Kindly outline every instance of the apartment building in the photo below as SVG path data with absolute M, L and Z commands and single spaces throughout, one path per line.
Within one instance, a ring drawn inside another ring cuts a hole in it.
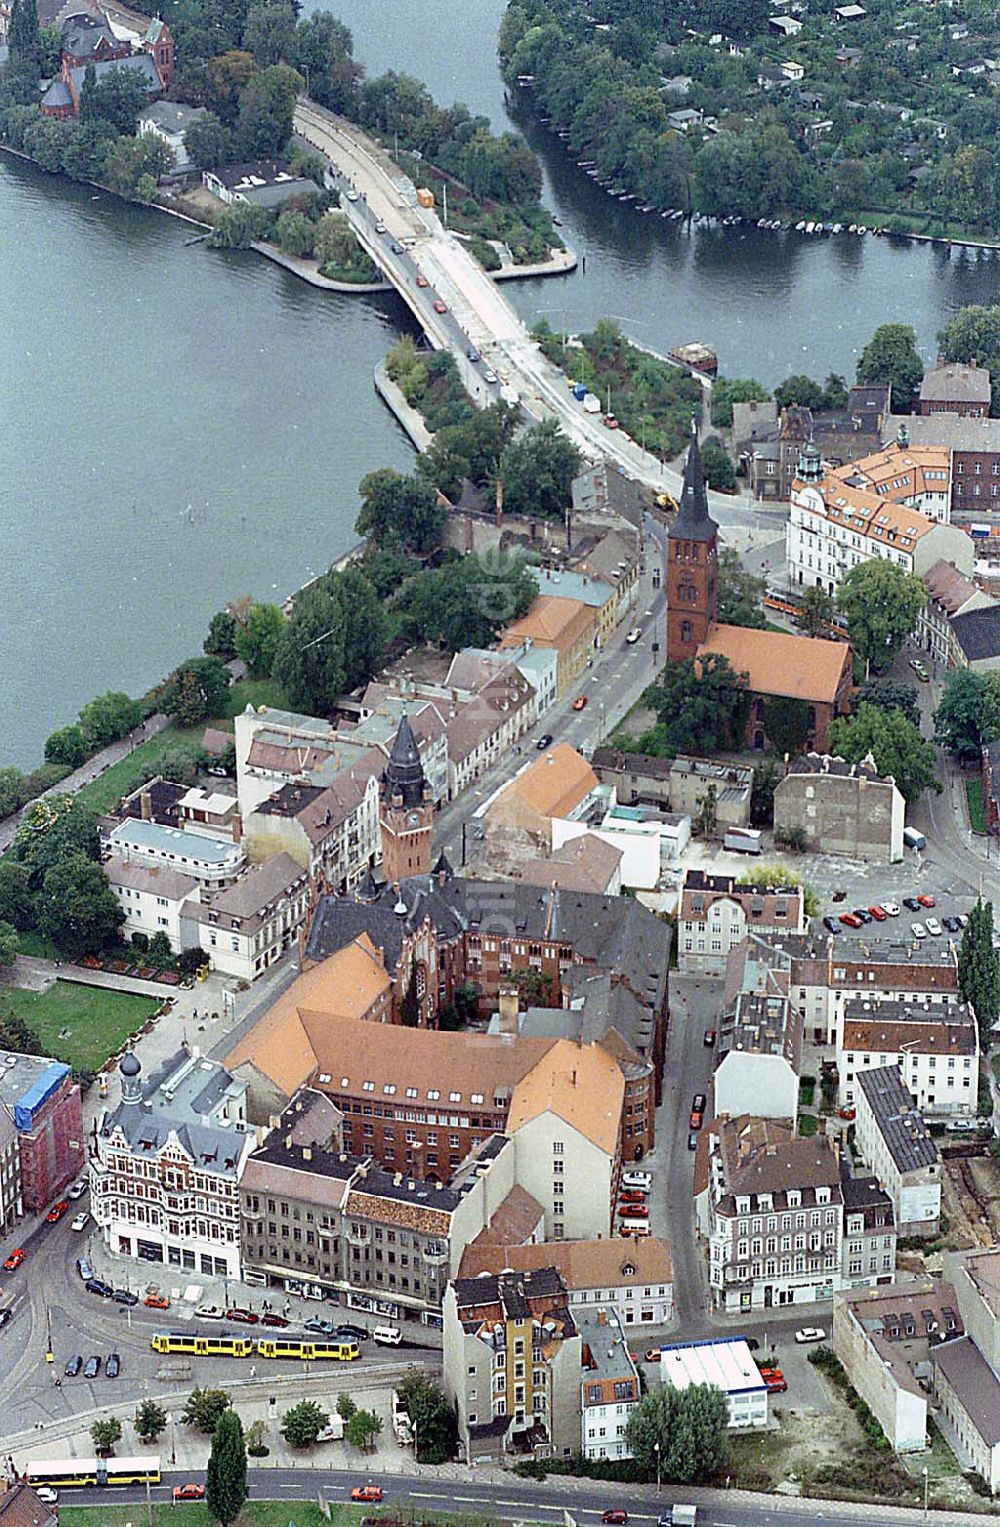
M 783 951 L 775 950 L 753 933 L 732 951 L 727 965 L 726 988 L 716 1043 L 713 1088 L 715 1116 L 749 1114 L 793 1121 L 797 1118 L 803 1031 L 802 1015 L 789 998 L 790 959 Z
M 307 916 L 310 891 L 308 872 L 291 855 L 283 852 L 253 866 L 230 887 L 188 901 L 182 910 L 181 933 L 184 946 L 200 947 L 208 956 L 212 968 L 245 981 L 253 981 L 294 944 Z
M 904 1086 L 912 1094 L 919 1112 L 939 1117 L 976 1114 L 977 1107 L 979 1047 L 977 1020 L 970 1006 L 953 1000 L 945 1009 L 878 997 L 845 1003 L 842 1031 L 835 1050 L 839 1079 L 839 1103 L 846 1107 L 856 1106 L 860 1078 L 868 1068 L 898 1065 Z
M 7 1053 L 0 1057 L 0 1214 L 8 1227 L 25 1212 L 37 1213 L 47 1210 L 69 1182 L 81 1174 L 86 1164 L 81 1092 L 67 1064 L 44 1057 Z
M 897 1240 L 896 1221 L 893 1200 L 876 1177 L 851 1177 L 843 1161 L 841 1182 L 844 1206 L 844 1233 L 842 1263 L 842 1280 L 845 1286 L 867 1286 L 892 1283 L 894 1275 Z
M 653 805 L 676 814 L 696 817 L 711 793 L 718 828 L 748 825 L 754 773 L 752 768 L 684 755 L 666 759 L 603 747 L 596 749 L 592 756 L 592 766 L 600 782 L 614 788 L 616 799 L 622 805 Z
M 941 1201 L 941 1168 L 937 1148 L 911 1094 L 904 1083 L 899 1065 L 887 1065 L 859 1073 L 857 1092 L 856 1142 L 858 1151 L 892 1200 L 898 1233 L 905 1236 L 935 1235 L 939 1229 Z
M 522 1273 L 550 1266 L 557 1270 L 567 1291 L 569 1307 L 576 1319 L 584 1311 L 591 1314 L 602 1307 L 625 1328 L 668 1325 L 673 1316 L 673 1273 L 669 1248 L 659 1237 L 630 1238 L 608 1237 L 592 1240 L 534 1243 L 498 1242 L 499 1224 L 496 1220 L 469 1243 L 462 1254 L 459 1274 L 464 1280 L 508 1269 Z
M 563 698 L 584 672 L 598 643 L 598 609 L 578 599 L 540 593 L 525 615 L 507 627 L 501 638 L 500 647 L 502 651 L 521 648 L 526 642 L 555 651 L 557 658 L 557 696 Z
M 903 858 L 904 800 L 892 777 L 881 777 L 872 762 L 850 763 L 828 754 L 807 753 L 792 760 L 774 790 L 774 829 L 777 841 L 800 841 L 804 850 L 844 856 L 873 863 L 897 862 Z
M 114 856 L 104 866 L 109 884 L 119 901 L 125 918 L 122 928 L 123 936 L 128 937 L 137 932 L 149 938 L 162 933 L 169 939 L 172 951 L 177 952 L 183 947 L 181 928 L 182 910 L 186 903 L 196 901 L 200 894 L 200 883 L 195 877 L 164 867 L 160 868 Z
M 114 1254 L 215 1277 L 237 1279 L 240 1275 L 240 1210 L 238 1185 L 243 1166 L 255 1143 L 246 1115 L 246 1084 L 235 1079 L 218 1063 L 182 1049 L 164 1061 L 143 1084 L 141 1063 L 131 1051 L 124 1056 L 118 1069 L 122 1096 L 116 1106 L 105 1109 L 95 1127 L 90 1144 L 91 1211 L 108 1250 Z
M 801 888 L 767 889 L 739 883 L 732 875 L 712 875 L 700 870 L 687 870 L 681 891 L 677 928 L 678 932 L 679 968 L 684 973 L 718 977 L 724 974 L 729 955 L 752 932 L 801 934 L 805 927 L 804 900 Z
M 917 942 L 867 935 L 863 942 L 839 943 L 832 937 L 808 934 L 801 936 L 768 936 L 768 943 L 785 951 L 791 958 L 790 995 L 803 1014 L 806 1036 L 817 1044 L 841 1045 L 845 1009 L 849 1004 L 889 1000 L 940 1011 L 957 999 L 957 967 L 953 953 L 943 960 L 937 950 L 934 957 Z
M 586 1459 L 624 1459 L 632 1456 L 626 1437 L 628 1421 L 641 1396 L 639 1374 L 617 1314 L 602 1307 L 593 1310 L 578 1308 L 571 1313 L 581 1338 L 581 1452 Z
M 950 563 L 939 560 L 923 576 L 928 600 L 919 613 L 914 633 L 917 643 L 933 660 L 944 668 L 952 668 L 965 665 L 954 622 L 957 617 L 971 611 L 996 608 L 996 602 L 968 576 Z
M 978 366 L 974 359 L 968 363 L 947 362 L 939 356 L 934 367 L 926 372 L 921 383 L 917 411 L 921 417 L 945 413 L 965 418 L 984 418 L 989 415 L 991 404 L 991 374 L 987 368 Z
M 175 871 L 196 881 L 199 886 L 207 890 L 217 891 L 233 883 L 246 867 L 246 856 L 240 843 L 142 818 L 127 817 L 111 828 L 104 838 L 104 848 L 109 859 L 149 868 Z
M 950 460 L 951 516 L 968 514 L 986 517 L 996 512 L 1000 498 L 1000 420 L 986 417 L 977 418 L 963 417 L 951 412 L 942 412 L 923 417 L 915 416 L 906 421 L 910 440 L 916 446 L 936 446 L 947 450 Z

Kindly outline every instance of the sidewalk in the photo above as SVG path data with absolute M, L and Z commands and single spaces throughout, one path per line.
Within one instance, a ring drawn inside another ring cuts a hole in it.
M 13 965 L 0 972 L 0 982 L 34 991 L 43 991 L 58 980 L 163 999 L 176 997 L 184 989 L 167 983 L 145 980 L 125 975 L 91 969 L 76 963 L 53 961 L 39 957 L 19 954 Z

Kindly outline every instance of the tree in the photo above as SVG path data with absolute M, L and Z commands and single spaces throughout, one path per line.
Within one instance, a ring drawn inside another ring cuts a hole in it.
M 817 584 L 806 589 L 800 602 L 795 620 L 796 626 L 808 636 L 815 638 L 830 634 L 826 629 L 835 614 L 835 603 L 833 597 Z
M 90 1427 L 90 1434 L 97 1454 L 103 1456 L 111 1453 L 122 1436 L 122 1425 L 120 1420 L 116 1417 L 95 1420 Z
M 30 873 L 32 889 L 36 889 L 41 883 L 47 870 L 72 854 L 82 854 L 96 863 L 100 856 L 100 843 L 96 813 L 69 795 L 52 795 L 33 802 L 26 808 L 8 856 L 27 867 Z
M 313 1401 L 304 1400 L 289 1408 L 285 1413 L 279 1429 L 283 1437 L 290 1446 L 299 1448 L 309 1446 L 315 1443 L 321 1431 L 330 1424 L 330 1415 Z
M 717 428 L 730 428 L 733 423 L 733 405 L 736 403 L 768 401 L 770 396 L 766 388 L 754 378 L 718 378 L 713 386 L 711 396 L 711 424 Z
M 846 619 L 851 644 L 864 667 L 865 679 L 872 669 L 881 673 L 890 666 L 913 628 L 927 597 L 922 580 L 883 558 L 877 558 L 853 567 L 841 581 L 838 592 L 838 604 Z
M 140 78 L 135 71 L 121 67 L 112 67 L 98 80 L 88 80 L 88 72 L 94 67 L 88 63 L 85 72 L 84 86 L 80 98 L 80 121 L 85 124 L 100 120 L 107 121 L 119 135 L 129 135 L 134 133 L 138 114 L 148 102 L 147 85 L 144 78 Z
M 11 61 L 27 66 L 35 71 L 36 81 L 41 60 L 41 44 L 37 6 L 33 0 L 13 0 L 10 15 L 7 40 Z
M 981 1046 L 985 1052 L 992 1043 L 992 1030 L 1000 1015 L 1000 955 L 993 947 L 994 924 L 992 903 L 979 897 L 971 912 L 963 933 L 958 955 L 958 987 L 961 1000 L 972 1005 L 978 1021 Z
M 665 1385 L 646 1393 L 632 1411 L 626 1425 L 626 1439 L 638 1465 L 647 1478 L 663 1477 L 670 1482 L 685 1484 L 703 1482 L 723 1471 L 728 1455 L 728 1400 L 723 1391 L 712 1385 L 698 1384 L 681 1391 Z
M 409 581 L 393 605 L 403 617 L 403 631 L 410 641 L 426 640 L 454 653 L 466 646 L 490 646 L 502 628 L 525 613 L 537 596 L 538 586 L 522 556 L 494 551 L 462 558 L 453 555 L 437 568 L 424 571 Z
M 705 481 L 709 488 L 721 491 L 733 491 L 736 486 L 736 473 L 734 465 L 722 442 L 716 437 L 708 437 L 700 450 Z
M 766 625 L 762 604 L 766 588 L 766 580 L 744 570 L 734 547 L 724 546 L 719 553 L 717 579 L 718 621 L 722 624 L 763 629 Z
M 172 956 L 172 952 L 169 936 L 161 930 L 152 935 L 149 945 L 150 955 L 155 959 L 161 961 L 169 960 Z
M 457 1444 L 457 1426 L 454 1412 L 441 1386 L 418 1370 L 407 1374 L 397 1386 L 397 1392 L 401 1403 L 411 1421 L 415 1438 L 416 1461 L 436 1465 L 454 1457 Z
M 242 1424 L 237 1413 L 231 1409 L 226 1409 L 216 1423 L 206 1474 L 206 1505 L 222 1527 L 228 1527 L 240 1514 L 247 1496 L 247 1456 Z
M 564 518 L 571 503 L 573 480 L 579 471 L 581 457 L 576 448 L 552 418 L 525 430 L 505 447 L 500 459 L 498 475 L 503 480 L 504 506 L 510 512 L 532 518 Z
M 135 1429 L 138 1437 L 145 1443 L 154 1442 L 164 1430 L 167 1424 L 167 1414 L 159 1403 L 151 1399 L 145 1399 L 138 1406 L 135 1418 Z
M 701 837 L 711 837 L 715 834 L 717 826 L 717 815 L 718 795 L 717 788 L 714 782 L 710 782 L 706 789 L 705 795 L 700 799 L 698 811 L 692 822 L 694 832 Z
M 802 890 L 804 907 L 807 916 L 814 916 L 819 911 L 820 903 L 815 891 L 800 875 L 790 870 L 784 864 L 776 863 L 772 864 L 762 863 L 741 873 L 735 883 L 741 886 L 754 887 L 770 891 L 793 888 Z
M 806 742 L 809 731 L 809 704 L 805 700 L 788 697 L 771 696 L 764 699 L 763 714 L 763 727 L 767 738 L 775 752 L 784 756 L 797 754 Z
M 235 639 L 238 621 L 229 609 L 215 613 L 210 622 L 208 632 L 203 644 L 205 655 L 217 657 L 224 662 L 230 662 L 236 655 Z
M 906 801 L 911 803 L 929 786 L 937 786 L 935 753 L 933 745 L 922 738 L 918 729 L 899 711 L 884 711 L 867 702 L 850 718 L 834 718 L 829 727 L 830 750 L 852 763 L 862 762 L 870 753 L 880 775 L 891 775 Z
M 685 751 L 714 752 L 727 745 L 740 745 L 747 711 L 746 674 L 736 675 L 725 657 L 710 655 L 697 663 L 690 659 L 667 663 L 658 682 L 647 691 L 647 702 L 658 712 L 663 744 L 669 752 Z
M 186 1401 L 181 1417 L 183 1423 L 194 1427 L 203 1434 L 214 1434 L 218 1421 L 231 1405 L 231 1400 L 225 1391 L 217 1389 L 206 1389 L 198 1387 L 193 1390 Z
M 992 674 L 981 674 L 968 669 L 956 669 L 946 673 L 942 697 L 935 715 L 935 738 L 959 760 L 971 761 L 980 757 L 983 747 L 1000 737 L 1000 689 Z
M 292 119 L 297 98 L 304 87 L 304 79 L 297 71 L 283 64 L 274 64 L 249 78 L 240 93 L 238 115 L 235 129 L 237 150 L 246 159 L 273 158 L 282 156 L 292 135 Z
M 386 467 L 365 475 L 358 486 L 362 502 L 355 525 L 356 532 L 379 544 L 390 543 L 420 554 L 430 553 L 440 545 L 447 512 L 432 484 L 417 476 L 406 477 Z
M 308 258 L 313 255 L 316 241 L 316 225 L 305 213 L 294 208 L 288 208 L 279 215 L 275 229 L 275 241 L 283 252 L 299 258 Z
M 54 731 L 45 742 L 44 753 L 46 761 L 65 765 L 72 769 L 78 768 L 88 757 L 88 746 L 81 727 L 75 723 Z
M 30 888 L 30 870 L 24 865 L 17 862 L 8 854 L 0 860 L 0 918 L 17 930 L 24 931 L 34 926 L 35 916 L 34 900 Z
M 216 115 L 211 113 L 191 124 L 184 133 L 185 148 L 191 160 L 198 169 L 205 170 L 217 169 L 233 162 L 235 154 L 235 141 L 232 131 L 222 123 Z
M 770 827 L 773 823 L 774 794 L 776 786 L 783 776 L 782 768 L 774 759 L 765 759 L 755 765 L 751 796 L 751 805 L 750 814 L 751 824 L 756 827 Z
M 229 674 L 223 662 L 217 657 L 205 656 L 184 661 L 166 680 L 158 693 L 158 703 L 168 715 L 173 715 L 184 726 L 193 726 L 210 717 L 218 715 L 223 708 L 229 685 Z
M 376 1438 L 382 1429 L 382 1422 L 380 1417 L 372 1411 L 359 1409 L 347 1421 L 345 1431 L 346 1438 L 350 1445 L 362 1451 L 372 1447 Z
M 384 660 L 387 629 L 384 609 L 360 567 L 350 566 L 339 572 L 332 569 L 299 592 L 294 602 L 292 614 L 281 635 L 274 663 L 274 674 L 284 688 L 292 704 L 315 715 L 329 713 L 341 691 L 358 687 L 372 677 Z
M 19 944 L 17 930 L 9 923 L 0 919 L 0 967 L 7 967 L 12 966 L 18 954 Z
M 41 933 L 50 939 L 67 958 L 75 960 L 85 954 L 97 952 L 112 939 L 124 919 L 124 913 L 101 867 L 82 854 L 74 853 L 47 869 L 38 899 L 38 926 Z
M 110 188 L 125 197 L 133 199 L 147 199 L 148 177 L 156 179 L 174 164 L 173 150 L 162 140 L 150 133 L 136 137 L 122 136 L 111 140 L 103 158 L 101 177 Z
M 552 975 L 530 966 L 519 971 L 516 977 L 516 984 L 519 1002 L 524 1008 L 535 1006 L 552 1006 Z
M 274 212 L 268 208 L 241 203 L 234 203 L 226 208 L 218 218 L 208 241 L 211 246 L 217 248 L 243 249 L 250 248 L 253 244 L 270 236 L 274 222 Z
M 1000 405 L 1000 306 L 969 305 L 962 308 L 947 322 L 938 335 L 939 351 L 947 362 L 977 363 L 990 371 L 993 379 L 991 411 L 996 414 Z
M 88 746 L 93 749 L 102 748 L 124 737 L 142 722 L 142 713 L 140 705 L 122 692 L 109 692 L 97 697 L 84 706 L 79 715 L 80 725 Z
M 8 816 L 19 809 L 24 803 L 25 798 L 24 793 L 25 778 L 21 771 L 12 767 L 0 768 L 0 818 Z
M 258 603 L 251 606 L 245 623 L 237 625 L 234 640 L 237 655 L 246 663 L 251 678 L 271 677 L 281 636 L 287 623 L 286 618 L 280 608 L 274 604 Z
M 296 14 L 291 5 L 279 4 L 252 4 L 247 12 L 242 39 L 244 48 L 253 55 L 259 66 L 275 65 L 288 56 L 293 42 Z
M 897 322 L 879 326 L 863 350 L 858 362 L 856 376 L 858 384 L 889 383 L 892 389 L 892 403 L 895 412 L 910 412 L 924 374 L 923 362 L 916 348 L 916 336 L 912 327 Z
M 38 1056 L 43 1053 L 40 1037 L 14 1010 L 9 1003 L 9 999 L 3 999 L 3 1004 L 0 1008 L 0 1044 L 7 1051 L 28 1055 Z
M 351 1395 L 345 1392 L 341 1392 L 337 1397 L 336 1406 L 337 1413 L 345 1423 L 356 1413 L 357 1406 Z
M 867 680 L 851 697 L 851 711 L 855 714 L 862 704 L 870 703 L 885 711 L 899 710 L 915 726 L 920 726 L 920 715 L 915 686 L 897 681 L 888 675 Z

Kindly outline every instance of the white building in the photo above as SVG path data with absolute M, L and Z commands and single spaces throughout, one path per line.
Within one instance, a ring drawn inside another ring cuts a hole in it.
M 136 131 L 138 135 L 151 135 L 157 137 L 170 148 L 174 156 L 174 171 L 183 172 L 191 168 L 191 161 L 184 142 L 184 134 L 191 125 L 205 119 L 208 114 L 206 108 L 189 106 L 178 102 L 162 100 L 143 108 L 138 114 Z
M 165 934 L 170 941 L 171 950 L 176 953 L 182 949 L 181 916 L 184 903 L 195 903 L 200 895 L 200 882 L 192 876 L 167 868 L 157 868 L 138 862 L 113 857 L 105 864 L 105 873 L 125 915 L 123 932 L 127 937 L 138 931 L 150 938 L 159 933 Z
M 859 1152 L 892 1200 L 898 1233 L 905 1236 L 936 1234 L 939 1225 L 941 1200 L 941 1171 L 937 1148 L 902 1078 L 899 1066 L 894 1064 L 859 1073 L 857 1091 L 856 1145 Z
M 105 1110 L 92 1136 L 90 1165 L 91 1211 L 111 1254 L 218 1278 L 239 1279 L 240 1270 L 238 1182 L 244 1162 L 256 1143 L 246 1119 L 247 1083 L 235 1080 L 221 1065 L 183 1049 L 167 1059 L 143 1086 L 140 1061 L 131 1051 L 120 1062 L 121 1100 L 115 1108 Z
M 571 1312 L 581 1339 L 581 1435 L 583 1456 L 588 1459 L 624 1459 L 633 1456 L 625 1436 L 630 1415 L 640 1399 L 640 1384 L 638 1374 L 619 1321 L 614 1312 L 600 1308 L 592 1310 L 577 1309 Z
M 492 1226 L 464 1248 L 459 1275 L 466 1279 L 507 1267 L 519 1273 L 554 1266 L 562 1279 L 574 1317 L 603 1308 L 627 1329 L 667 1325 L 673 1318 L 672 1263 L 668 1246 L 658 1237 L 631 1238 L 607 1237 L 596 1240 L 501 1245 Z
M 934 1352 L 934 1395 L 937 1402 L 936 1419 L 944 1435 L 961 1462 L 979 1474 L 993 1495 L 1000 1493 L 1000 1380 L 969 1336 L 962 1336 L 937 1347 Z
M 952 1001 L 944 1008 L 874 998 L 846 1003 L 841 1033 L 836 1046 L 840 1106 L 851 1107 L 858 1103 L 858 1077 L 868 1069 L 898 1064 L 904 1085 L 913 1096 L 920 1112 L 934 1116 L 975 1115 L 977 1108 L 979 1046 L 977 1021 L 970 1005 Z
M 678 913 L 678 961 L 681 972 L 720 977 L 725 971 L 729 955 L 751 933 L 801 933 L 805 930 L 804 897 L 800 887 L 761 889 L 751 885 L 737 884 L 736 877 L 729 875 L 711 875 L 699 870 L 688 870 L 683 884 Z
M 719 1337 L 709 1341 L 671 1344 L 661 1347 L 660 1376 L 663 1384 L 681 1390 L 700 1384 L 709 1384 L 726 1394 L 729 1408 L 729 1430 L 763 1429 L 768 1422 L 768 1392 L 744 1337 Z
M 249 869 L 240 879 L 224 890 L 192 900 L 183 909 L 184 944 L 201 948 L 208 956 L 212 968 L 245 981 L 253 981 L 291 946 L 308 912 L 310 885 L 308 872 L 287 853 L 281 853 Z
M 240 844 L 191 831 L 164 825 L 155 821 L 129 817 L 117 824 L 106 837 L 106 846 L 112 856 L 126 863 L 176 871 L 195 880 L 206 889 L 220 889 L 235 881 L 246 866 L 246 857 Z
M 720 1018 L 713 1083 L 715 1116 L 748 1114 L 794 1121 L 797 1117 L 802 1038 L 802 1016 L 789 999 L 789 958 L 751 935 L 731 956 L 726 991 L 737 990 Z

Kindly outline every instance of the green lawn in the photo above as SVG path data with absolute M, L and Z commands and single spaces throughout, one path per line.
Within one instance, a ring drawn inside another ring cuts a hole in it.
M 27 955 L 54 961 L 63 959 L 61 953 L 54 944 L 37 930 L 18 931 L 18 948 L 20 953 Z
M 986 815 L 982 779 L 971 779 L 966 781 L 965 785 L 971 830 L 977 833 L 985 833 L 987 829 Z
M 0 1003 L 7 1002 L 39 1036 L 44 1053 L 62 1060 L 75 1067 L 97 1070 L 159 1007 L 159 999 L 86 986 L 67 980 L 59 980 L 43 993 L 6 988 Z
M 798 1134 L 803 1137 L 810 1137 L 817 1135 L 818 1125 L 818 1119 L 813 1115 L 804 1113 L 799 1115 L 798 1124 Z
M 327 1520 L 314 1502 L 305 1504 L 256 1500 L 248 1503 L 235 1527 L 289 1527 L 291 1521 L 298 1527 L 326 1527 Z M 89 1507 L 64 1506 L 68 1492 L 61 1492 L 59 1514 L 61 1527 L 126 1527 L 127 1522 L 137 1527 L 146 1527 L 148 1520 L 145 1505 L 105 1505 Z M 217 1527 L 216 1520 L 203 1504 L 190 1502 L 176 1508 L 173 1504 L 155 1504 L 152 1508 L 153 1527 L 209 1527 Z M 331 1522 L 342 1527 L 353 1527 L 364 1513 L 358 1508 L 331 1506 Z M 257 1487 L 265 1490 L 266 1482 Z
M 223 712 L 223 718 L 232 718 L 244 710 L 248 703 L 253 704 L 255 708 L 264 705 L 277 709 L 294 710 L 279 683 L 273 679 L 248 680 L 233 685 L 227 695 L 227 702 Z M 221 720 L 207 725 L 222 725 Z

